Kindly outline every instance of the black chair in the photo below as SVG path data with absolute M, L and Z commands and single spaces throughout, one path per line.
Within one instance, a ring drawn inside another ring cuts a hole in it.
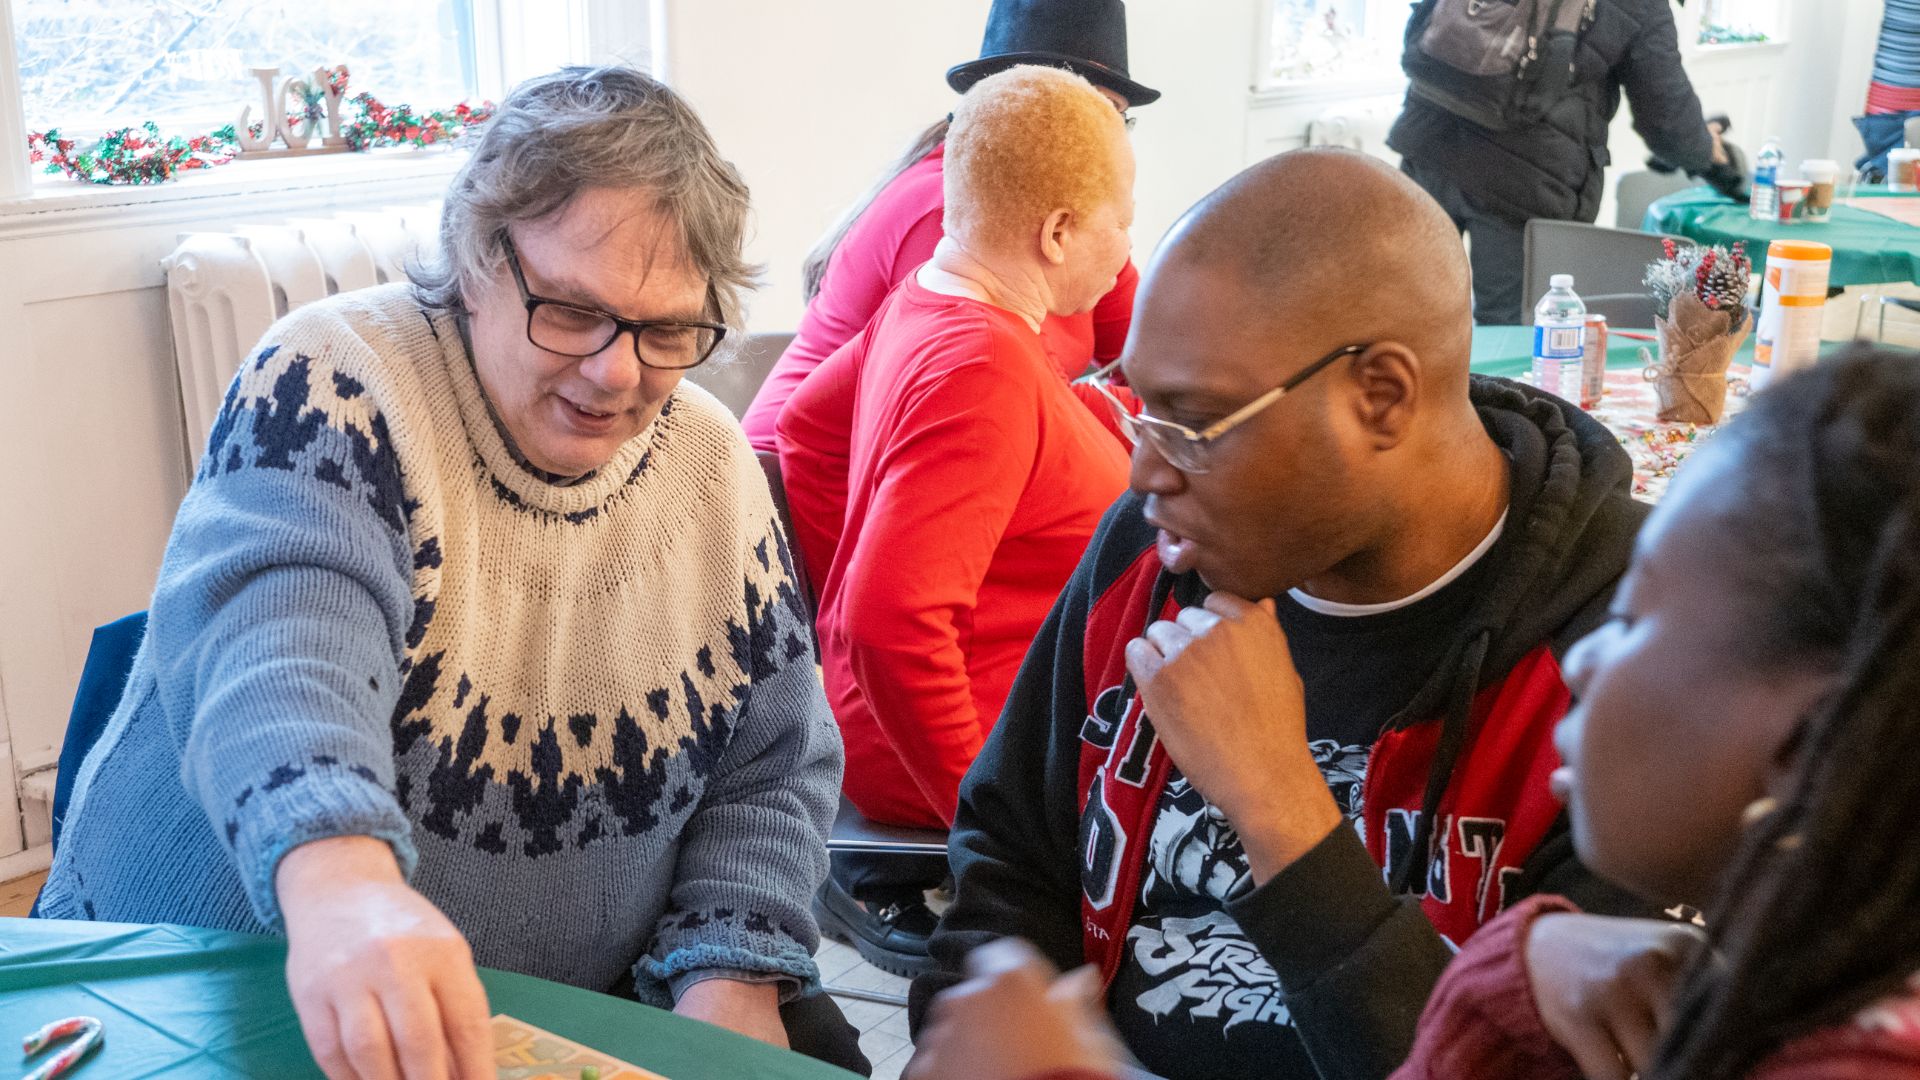
M 1648 265 L 1662 258 L 1664 239 L 1691 245 L 1687 239 L 1579 223 L 1536 219 L 1528 222 L 1524 233 L 1523 276 L 1526 312 L 1548 291 L 1553 274 L 1573 274 L 1574 286 L 1590 313 L 1606 315 L 1610 325 L 1628 328 L 1652 327 L 1655 305 L 1643 282 Z
M 751 334 L 738 354 L 724 361 L 706 363 L 690 370 L 687 378 L 712 394 L 738 418 L 744 415 L 765 379 L 794 337 L 791 333 Z

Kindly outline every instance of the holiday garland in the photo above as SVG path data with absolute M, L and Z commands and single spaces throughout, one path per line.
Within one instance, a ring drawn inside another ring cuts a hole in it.
M 196 136 L 162 136 L 156 124 L 149 120 L 136 127 L 116 129 L 85 145 L 63 136 L 56 128 L 28 134 L 29 162 L 45 164 L 45 173 L 98 184 L 153 184 L 171 180 L 181 173 L 230 163 L 241 153 L 234 126 L 230 124 Z M 490 119 L 495 108 L 490 101 L 475 105 L 462 102 L 449 109 L 420 113 L 408 105 L 388 106 L 364 91 L 351 99 L 343 112 L 341 133 L 349 151 L 404 145 L 419 147 L 457 139 Z M 324 112 L 320 91 L 308 90 L 303 112 L 309 122 L 317 122 Z M 345 94 L 348 69 L 338 65 L 326 75 L 333 91 Z M 262 126 L 250 125 L 257 135 Z

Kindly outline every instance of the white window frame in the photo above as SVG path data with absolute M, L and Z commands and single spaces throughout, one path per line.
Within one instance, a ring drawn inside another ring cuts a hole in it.
M 11 0 L 0 0 L 0 213 L 172 201 L 177 198 L 285 188 L 323 178 L 328 184 L 453 169 L 455 159 L 443 151 L 429 151 L 417 162 L 405 151 L 239 164 L 163 185 L 107 188 L 45 179 L 30 167 Z M 625 62 L 658 71 L 652 47 L 664 25 L 663 0 L 473 0 L 476 97 L 497 100 L 519 79 L 563 64 Z

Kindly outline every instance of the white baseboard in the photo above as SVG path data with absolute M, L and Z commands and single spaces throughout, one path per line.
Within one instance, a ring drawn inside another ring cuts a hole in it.
M 46 870 L 50 866 L 52 855 L 52 848 L 50 844 L 41 844 L 18 852 L 0 857 L 0 882 L 10 881 Z

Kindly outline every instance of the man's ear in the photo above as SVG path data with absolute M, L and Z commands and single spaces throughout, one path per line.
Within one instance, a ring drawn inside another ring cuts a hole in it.
M 1356 417 L 1361 428 L 1370 435 L 1375 449 L 1391 449 L 1406 438 L 1418 407 L 1422 386 L 1422 367 L 1418 356 L 1408 347 L 1394 341 L 1383 341 L 1370 346 L 1345 365 L 1348 380 L 1357 392 L 1352 395 Z
M 1042 256 L 1051 266 L 1062 266 L 1066 260 L 1066 251 L 1076 221 L 1072 211 L 1067 209 L 1056 209 L 1045 218 L 1040 228 L 1040 243 Z

